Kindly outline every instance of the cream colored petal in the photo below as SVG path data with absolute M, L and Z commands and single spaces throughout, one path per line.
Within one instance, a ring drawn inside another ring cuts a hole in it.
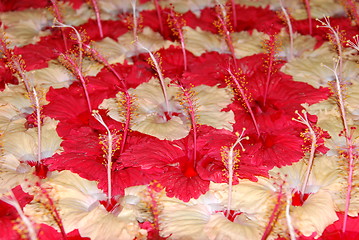
M 129 92 L 134 95 L 138 101 L 138 110 L 137 110 L 139 114 L 157 113 L 160 111 L 177 111 L 181 108 L 176 98 L 179 93 L 179 88 L 173 85 L 170 85 L 170 79 L 168 78 L 165 79 L 165 87 L 167 94 L 170 109 L 165 109 L 165 100 L 163 92 L 160 83 L 158 79 L 153 77 L 149 82 L 141 84 L 135 89 L 130 89 Z
M 9 153 L 14 155 L 17 158 L 22 161 L 28 161 L 35 162 L 38 160 L 37 155 L 38 148 L 37 133 L 37 128 L 31 128 L 23 132 L 14 132 L 8 133 L 3 136 L 3 144 L 5 153 Z M 42 130 L 41 155 L 41 159 L 43 159 L 52 156 L 56 151 L 60 150 L 60 146 L 62 139 L 58 136 L 56 131 L 57 121 L 47 118 L 44 123 L 41 130 Z
M 207 31 L 202 30 L 198 27 L 195 29 L 186 26 L 186 27 L 183 28 L 184 34 L 185 48 L 196 56 L 200 56 L 202 54 L 206 52 L 216 51 L 222 53 L 229 53 L 228 48 L 223 38 L 218 35 L 212 33 Z
M 311 2 L 310 0 L 311 15 L 313 19 L 313 27 L 316 23 L 314 19 L 318 18 L 322 18 L 324 16 L 333 16 L 345 14 L 345 10 L 343 8 L 337 1 L 331 0 L 312 0 Z M 305 6 L 302 1 L 286 1 L 286 7 L 288 7 L 291 15 L 294 19 L 299 20 L 307 19 L 308 17 Z
M 14 132 L 25 131 L 25 126 L 26 120 L 21 112 L 13 106 L 9 104 L 4 105 L 0 106 L 0 131 L 5 133 L 8 132 Z
M 335 76 L 333 72 L 326 67 L 333 68 L 334 64 L 333 59 L 337 56 L 334 52 L 330 50 L 331 48 L 329 44 L 323 44 L 320 48 L 313 51 L 307 52 L 301 57 L 297 58 L 290 62 L 285 64 L 282 68 L 281 71 L 287 74 L 292 75 L 295 81 L 305 82 L 317 88 L 321 86 L 325 87 L 329 87 L 328 82 L 335 80 Z M 353 61 L 344 61 L 343 68 L 343 80 L 349 82 L 353 80 L 358 78 L 359 74 L 359 70 L 356 63 Z
M 314 193 L 322 189 L 329 189 L 333 186 L 337 184 L 340 176 L 340 171 L 338 168 L 336 161 L 337 161 L 336 157 L 320 156 L 316 156 L 311 171 L 305 193 Z M 286 166 L 279 168 L 276 167 L 269 171 L 270 176 L 275 177 L 279 175 L 282 179 L 286 179 L 286 183 L 293 193 L 293 191 L 301 191 L 302 187 L 308 167 L 308 163 L 309 155 L 307 154 L 302 160 L 289 166 Z M 332 190 L 335 191 L 335 189 Z
M 170 198 L 166 196 L 164 192 L 160 196 L 160 201 L 161 211 L 159 217 L 161 229 L 161 236 L 166 237 L 170 236 L 170 239 L 192 240 L 202 239 L 204 240 L 208 238 L 204 232 L 204 228 L 209 219 L 210 215 L 218 211 L 223 210 L 223 206 L 221 206 L 220 202 L 212 193 L 208 192 L 197 199 L 192 198 L 189 202 L 184 202 L 176 198 Z
M 327 87 L 329 82 L 334 80 L 334 76 L 331 71 L 327 69 L 322 66 L 324 60 L 318 59 L 312 59 L 302 58 L 300 59 L 296 59 L 286 64 L 284 69 L 281 71 L 292 76 L 295 81 L 305 82 L 317 88 L 321 86 Z M 324 62 L 324 64 L 332 64 L 331 60 Z
M 269 207 L 273 205 L 276 201 L 276 197 L 277 197 L 275 193 L 277 189 L 274 187 L 269 179 L 259 177 L 257 182 L 252 182 L 248 180 L 243 180 L 238 184 L 233 186 L 232 195 L 232 202 L 231 209 L 240 211 L 244 212 L 254 220 L 260 220 L 267 212 Z M 211 183 L 210 187 L 210 191 L 219 199 L 223 205 L 226 205 L 228 200 L 228 184 L 217 184 Z
M 162 236 L 169 236 L 171 233 L 170 239 L 182 239 L 184 240 L 199 239 L 260 239 L 260 235 L 259 231 L 260 227 L 250 220 L 243 214 L 237 216 L 234 222 L 229 221 L 222 213 L 217 211 L 223 211 L 224 207 L 212 192 L 208 192 L 198 199 L 185 203 L 167 198 L 162 199 L 161 204 L 163 206 L 163 210 L 160 215 L 160 221 L 162 229 Z
M 3 142 L 4 152 L 7 154 L 12 154 L 21 161 L 27 161 L 36 162 L 37 160 L 36 151 L 37 153 L 37 143 L 36 132 L 32 131 L 24 131 L 26 132 L 21 132 L 9 133 L 5 135 L 4 135 L 3 139 L 4 143 Z
M 10 46 L 16 46 L 21 47 L 30 44 L 34 44 L 41 40 L 39 39 L 44 36 L 50 35 L 52 33 L 48 30 L 42 31 L 41 28 L 39 30 L 38 27 L 35 22 L 30 21 L 28 22 L 22 22 L 15 25 L 10 28 L 6 29 L 6 36 L 8 37 L 10 44 Z
M 340 151 L 346 148 L 346 141 L 345 137 L 340 134 L 343 129 L 342 121 L 337 104 L 334 98 L 329 99 L 321 102 L 307 107 L 309 113 L 314 114 L 318 116 L 318 121 L 317 125 L 330 134 L 331 138 L 325 141 L 325 146 L 329 148 L 329 150 L 325 155 L 331 156 L 340 155 L 339 150 Z M 353 115 L 349 112 L 347 112 L 347 123 L 349 127 L 358 125 L 353 119 Z M 359 134 L 359 129 L 353 130 L 354 140 Z M 346 108 L 349 105 L 345 104 Z
M 225 129 L 231 131 L 233 130 L 232 124 L 235 122 L 234 117 L 234 113 L 231 111 L 225 112 L 221 110 L 226 107 L 232 103 L 233 94 L 226 88 L 219 88 L 216 86 L 211 87 L 206 85 L 201 85 L 193 88 L 193 91 L 196 93 L 195 100 L 196 98 L 197 114 L 199 118 L 197 123 L 211 126 L 218 129 Z
M 244 57 L 265 52 L 264 48 L 263 47 L 263 41 L 269 37 L 265 34 L 256 30 L 253 30 L 250 34 L 248 31 L 236 32 L 232 33 L 231 35 L 232 37 L 235 54 L 238 59 Z
M 151 211 L 148 206 L 152 203 L 153 199 L 149 195 L 148 190 L 148 186 L 146 185 L 138 185 L 140 186 L 135 186 L 126 188 L 125 191 L 125 195 L 122 199 L 120 204 L 122 205 L 120 206 L 126 206 L 127 210 L 132 210 L 134 215 L 136 216 L 137 221 L 141 222 L 148 221 L 153 221 L 153 216 Z
M 111 64 L 118 63 L 123 63 L 124 59 L 127 58 L 127 60 L 131 62 L 131 57 L 139 54 L 148 52 L 135 44 L 133 34 L 132 32 L 127 32 L 119 37 L 116 42 L 108 37 L 101 41 L 93 43 L 93 44 L 97 51 L 107 59 Z M 141 44 L 152 52 L 154 52 L 162 48 L 166 48 L 173 44 L 172 42 L 163 39 L 161 35 L 148 27 L 145 27 L 142 31 L 138 33 L 138 39 Z
M 299 191 L 301 190 L 302 182 L 304 181 L 305 175 L 307 169 L 306 158 L 304 158 L 298 162 L 293 164 L 289 166 L 285 166 L 280 168 L 275 167 L 271 170 L 269 172 L 270 176 L 275 177 L 278 175 L 282 177 L 282 179 L 286 179 L 286 183 L 288 184 L 288 187 L 294 191 Z M 306 189 L 306 193 L 308 192 L 312 192 L 312 190 L 310 186 L 309 185 Z
M 162 230 L 161 232 L 164 237 L 171 235 L 171 239 L 186 240 L 203 240 L 208 239 L 204 232 L 204 228 L 209 219 L 211 213 L 209 209 L 205 205 L 201 205 L 189 206 L 176 204 L 174 205 L 167 205 L 160 216 L 160 219 Z
M 188 121 L 184 123 L 181 118 L 177 117 L 172 117 L 169 121 L 159 122 L 163 120 L 156 115 L 148 115 L 143 121 L 133 124 L 132 129 L 158 138 L 161 140 L 165 139 L 170 141 L 177 140 L 183 138 L 187 136 L 190 130 L 190 126 Z
M 166 109 L 166 105 L 163 92 L 158 79 L 152 78 L 149 82 L 141 84 L 135 89 L 130 89 L 129 91 L 131 95 L 135 96 L 136 113 L 131 122 L 130 128 L 132 129 L 161 139 L 173 140 L 180 139 L 188 135 L 191 126 L 185 110 L 181 107 L 180 103 L 176 98 L 179 92 L 178 87 L 169 85 L 169 79 L 166 79 L 166 90 L 169 101 L 169 109 Z M 116 99 L 106 99 L 100 106 L 101 109 L 109 109 L 109 116 L 118 121 L 122 122 L 126 121 L 123 116 L 124 107 L 121 103 L 122 94 L 117 94 L 118 98 Z M 174 115 L 168 120 L 166 116 L 169 111 Z
M 313 51 L 314 48 L 317 42 L 315 38 L 309 35 L 302 35 L 298 33 L 294 33 L 293 40 L 293 57 L 296 58 L 303 56 L 305 56 Z M 281 47 L 280 47 L 278 55 L 280 59 L 281 58 L 285 59 L 288 61 L 290 61 L 294 59 L 289 59 L 290 53 L 290 37 L 286 30 L 282 30 L 279 36 L 280 36 Z
M 61 9 L 61 12 L 64 24 L 70 25 L 73 26 L 78 26 L 86 23 L 94 14 L 92 10 L 89 6 L 88 4 L 82 4 L 78 9 L 74 9 L 69 2 L 58 1 L 59 8 Z
M 340 183 L 337 185 L 336 192 L 331 192 L 332 197 L 337 211 L 344 212 L 346 208 L 346 202 L 347 188 L 348 184 L 347 181 L 347 177 L 341 177 L 343 178 L 339 179 Z M 359 191 L 357 187 L 359 183 L 356 176 L 354 177 L 352 190 L 350 196 L 350 203 L 348 211 L 348 215 L 352 217 L 358 217 L 359 215 Z M 357 176 L 358 172 L 356 175 Z
M 3 91 L 0 92 L 0 103 L 1 105 L 10 104 L 12 105 L 21 112 L 29 114 L 33 112 L 33 109 L 29 100 L 28 95 L 25 89 L 22 84 L 18 85 L 14 85 L 8 84 Z
M 78 176 L 78 175 L 66 170 L 59 173 L 54 171 L 42 186 L 49 190 L 48 191 L 49 196 L 51 197 L 60 215 L 65 231 L 70 232 L 79 227 L 80 220 L 84 218 L 95 208 L 99 205 L 98 200 L 105 200 L 105 195 L 97 187 L 97 182 L 89 181 Z M 35 198 L 30 204 L 26 205 L 24 209 L 25 213 L 33 218 L 37 222 L 49 224 L 59 230 L 57 225 L 53 220 L 45 206 L 36 200 L 41 198 L 36 188 L 31 188 L 26 189 L 30 194 L 35 195 Z
M 230 53 L 230 52 L 224 38 L 217 34 L 201 30 L 198 26 L 195 30 L 189 27 L 184 27 L 184 31 L 185 45 L 186 49 L 194 54 L 194 55 L 199 56 L 204 53 L 214 51 L 221 53 Z M 263 45 L 263 41 L 267 38 L 266 34 L 254 30 L 251 34 L 245 31 L 240 32 L 236 32 L 231 34 L 236 57 L 239 58 L 247 56 L 264 52 Z
M 82 67 L 83 75 L 86 76 L 96 76 L 101 70 L 104 66 L 98 62 L 90 59 L 88 58 L 84 58 L 82 63 Z
M 130 128 L 137 131 L 154 136 L 160 139 L 175 140 L 187 136 L 191 128 L 191 123 L 186 108 L 181 105 L 181 100 L 179 99 L 180 91 L 178 87 L 169 84 L 170 79 L 166 79 L 166 89 L 168 100 L 168 111 L 165 101 L 163 92 L 158 79 L 152 78 L 149 82 L 141 84 L 135 89 L 128 90 L 135 98 L 136 111 L 135 116 L 132 120 Z M 193 100 L 196 107 L 196 114 L 199 118 L 197 123 L 211 126 L 220 129 L 232 130 L 232 125 L 234 122 L 234 115 L 232 111 L 225 112 L 220 111 L 231 103 L 232 95 L 226 88 L 210 87 L 203 84 L 192 89 L 196 94 Z M 108 115 L 117 121 L 124 122 L 123 116 L 124 108 L 122 98 L 122 94 L 117 94 L 117 99 L 110 99 L 104 100 L 100 107 L 102 109 L 109 109 Z M 173 115 L 169 118 L 170 113 Z
M 27 9 L 20 11 L 11 11 L 0 13 L 0 19 L 3 24 L 7 26 L 6 33 L 9 38 L 11 46 L 21 46 L 29 44 L 33 44 L 39 41 L 40 37 L 47 35 L 51 32 L 48 31 L 41 30 L 52 25 L 52 16 L 47 10 L 43 9 Z
M 335 161 L 333 165 L 335 166 L 338 172 L 338 176 L 335 183 L 327 187 L 327 188 L 331 195 L 335 205 L 337 211 L 344 212 L 346 208 L 346 201 L 348 186 L 348 175 L 349 173 L 348 168 L 348 164 L 349 160 L 343 157 L 339 158 L 334 156 Z M 352 217 L 357 217 L 359 214 L 359 190 L 357 186 L 359 185 L 359 178 L 356 176 L 359 176 L 359 172 L 357 168 L 354 168 L 352 183 L 352 187 L 350 197 L 350 203 L 348 211 L 348 215 Z M 357 144 L 359 143 L 354 143 Z
M 177 12 L 184 13 L 188 11 L 191 11 L 198 16 L 200 15 L 200 12 L 203 8 L 208 7 L 212 7 L 216 3 L 210 0 L 170 0 L 168 1 L 159 1 L 161 5 L 161 6 L 169 8 L 172 4 Z M 223 0 L 219 0 L 222 4 L 223 4 Z
M 114 40 L 110 38 L 107 37 L 97 42 L 93 42 L 92 44 L 97 51 L 111 64 L 118 63 L 123 63 L 125 59 L 126 49 L 120 44 Z
M 308 83 L 313 86 L 317 88 L 321 86 L 328 87 L 328 82 L 335 80 L 335 76 L 332 71 L 324 67 L 323 64 L 327 66 L 332 68 L 333 64 L 333 59 L 326 59 L 328 60 L 318 58 L 314 59 L 300 58 L 302 59 L 296 59 L 291 62 L 286 64 L 282 71 L 287 74 L 292 75 L 294 80 Z M 359 71 L 357 68 L 355 63 L 347 62 L 349 63 L 344 64 L 343 68 L 344 78 L 349 79 L 353 78 L 353 77 L 358 75 Z
M 72 82 L 77 80 L 76 77 L 71 74 L 66 68 L 61 65 L 57 64 L 54 62 L 50 62 L 49 67 L 28 72 L 32 77 L 36 85 L 40 85 L 45 88 L 49 88 L 52 87 L 56 89 L 57 88 L 68 87 Z
M 5 26 L 12 26 L 22 22 L 24 22 L 28 20 L 32 21 L 40 26 L 45 25 L 49 22 L 52 17 L 50 13 L 45 9 L 37 8 L 39 9 L 33 9 L 29 8 L 24 10 L 18 11 L 9 11 L 0 13 L 0 18 L 2 22 Z
M 252 221 L 247 218 L 242 214 L 237 217 L 234 222 L 229 221 L 224 215 L 223 213 L 217 213 L 210 216 L 210 218 L 204 229 L 209 240 L 217 240 L 221 239 L 223 240 L 227 239 L 229 240 L 234 239 L 238 240 L 259 239 L 261 238 L 262 234 L 260 230 L 261 228 Z
M 56 129 L 59 121 L 46 117 L 44 120 L 41 131 L 42 131 L 42 136 L 41 140 L 42 142 L 41 147 L 42 151 L 41 156 L 42 159 L 47 158 L 52 156 L 55 152 L 62 151 L 62 148 L 60 147 L 62 140 L 58 135 Z
M 164 40 L 162 36 L 158 33 L 153 31 L 152 29 L 148 27 L 144 27 L 142 31 L 138 35 L 138 41 L 145 47 L 152 52 L 154 52 L 160 49 L 161 48 L 167 48 L 171 45 L 177 45 L 172 42 L 167 40 Z M 126 51 L 126 57 L 131 57 L 138 54 L 139 53 L 146 53 L 147 51 L 133 44 L 133 35 L 130 31 L 118 38 L 118 42 L 123 46 L 125 47 Z
M 270 6 L 272 10 L 273 9 L 272 6 L 274 6 L 278 5 L 277 1 L 275 0 L 255 0 L 257 1 L 249 0 L 235 0 L 236 5 L 237 4 L 241 4 L 247 6 L 261 7 L 266 6 Z
M 358 121 L 359 121 L 359 83 L 356 77 L 356 81 L 354 82 L 353 80 L 352 85 L 347 85 L 347 90 L 345 94 L 346 98 L 345 100 L 347 108 L 347 110 L 351 113 L 352 117 L 353 120 Z
M 121 0 L 99 0 L 98 2 L 101 10 L 105 15 L 106 13 L 114 16 L 121 12 L 131 12 L 132 10 L 132 8 L 131 1 Z
M 342 174 L 341 170 L 338 166 L 337 159 L 338 161 L 337 157 L 321 156 L 319 156 L 315 158 L 314 163 L 311 174 L 313 175 L 312 182 L 311 184 L 314 186 L 316 185 L 318 189 L 313 189 L 313 192 L 319 191 L 320 189 L 329 191 L 335 193 L 339 189 L 337 189 L 339 185 L 340 185 L 339 180 Z
M 34 167 L 32 167 L 26 163 L 21 163 L 14 155 L 10 154 L 5 154 L 7 155 L 2 156 L 0 160 L 0 193 L 4 193 L 20 184 L 25 182 L 25 180 L 28 180 L 33 178 Z
M 133 210 L 127 206 L 126 201 L 121 202 L 122 210 L 117 214 L 112 214 L 106 211 L 103 206 L 99 204 L 99 200 L 105 200 L 106 198 L 102 191 L 97 188 L 97 183 L 93 181 L 89 181 L 80 177 L 76 174 L 67 171 L 63 171 L 57 176 L 50 180 L 51 184 L 56 188 L 59 199 L 58 204 L 61 216 L 62 216 L 66 232 L 72 231 L 73 228 L 78 228 L 81 236 L 93 239 L 102 239 L 106 240 L 117 239 L 133 239 L 139 230 L 138 224 Z
M 133 120 L 133 124 L 131 129 L 162 139 L 173 140 L 180 139 L 188 135 L 190 128 L 190 122 L 184 109 L 180 106 L 180 102 L 175 98 L 179 93 L 178 87 L 169 85 L 169 79 L 166 79 L 166 90 L 169 101 L 169 110 L 167 110 L 163 92 L 158 79 L 153 78 L 147 83 L 141 84 L 135 90 L 130 89 L 131 93 L 136 96 L 136 101 L 137 109 L 136 116 Z M 166 117 L 166 112 L 170 112 L 174 114 L 178 114 L 178 116 L 174 115 L 168 121 Z
M 334 207 L 333 201 L 330 194 L 324 191 L 320 191 L 316 193 L 309 196 L 302 206 L 298 207 L 292 207 L 292 211 L 291 216 L 294 220 L 293 223 L 296 228 L 305 236 L 310 236 L 314 232 L 316 232 L 318 238 L 320 236 L 327 226 L 338 220 Z
M 120 92 L 116 94 L 116 98 L 105 99 L 99 106 L 99 109 L 107 109 L 108 111 L 108 113 L 107 114 L 113 119 L 119 122 L 125 123 L 125 114 L 124 114 L 126 110 L 124 105 L 122 104 L 123 94 L 124 93 Z
M 124 12 L 131 13 L 132 13 L 133 9 L 132 8 L 131 1 L 127 0 L 99 0 L 98 2 L 101 13 L 101 19 L 105 19 L 106 20 L 111 19 L 113 20 L 118 18 L 119 14 L 126 13 Z M 150 1 L 146 2 L 148 3 L 138 4 L 138 0 L 136 6 L 136 11 L 149 10 L 154 9 L 154 4 Z
M 126 209 L 122 210 L 120 215 L 116 216 L 106 212 L 103 208 L 97 207 L 88 214 L 87 216 L 80 220 L 79 225 L 79 231 L 82 237 L 88 237 L 92 239 L 97 239 L 108 240 L 119 239 L 130 240 L 135 238 L 139 231 L 139 227 L 137 222 L 134 218 L 133 212 Z

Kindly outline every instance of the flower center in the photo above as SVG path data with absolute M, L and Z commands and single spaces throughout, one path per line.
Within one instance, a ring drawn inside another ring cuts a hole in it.
M 296 192 L 292 195 L 292 205 L 295 206 L 302 206 L 307 199 L 309 197 L 310 193 L 303 194 L 303 197 L 301 193 L 301 192 L 298 191 Z
M 242 213 L 243 212 L 233 210 L 229 210 L 229 212 L 228 214 L 228 210 L 221 210 L 223 211 L 218 211 L 216 212 L 220 212 L 224 214 L 224 215 L 229 221 L 234 222 L 237 216 L 241 215 Z

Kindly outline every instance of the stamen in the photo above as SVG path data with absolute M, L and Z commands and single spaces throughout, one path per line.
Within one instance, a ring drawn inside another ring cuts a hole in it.
M 161 69 L 160 65 L 156 58 L 150 50 L 143 45 L 142 45 L 140 41 L 135 42 L 143 49 L 148 52 L 149 55 L 155 68 L 159 78 L 161 86 L 165 101 L 166 107 L 167 112 L 171 115 L 171 110 L 169 106 L 169 102 L 167 92 L 165 83 L 163 75 Z
M 244 127 L 241 133 L 242 134 L 236 133 L 237 139 L 235 143 L 229 148 L 227 160 L 227 165 L 226 167 L 228 171 L 228 195 L 227 208 L 227 212 L 226 217 L 228 218 L 230 213 L 232 201 L 232 189 L 233 185 L 234 167 L 238 160 L 237 160 L 239 156 L 239 152 L 238 151 L 235 155 L 235 151 L 234 148 L 238 145 L 240 145 L 242 151 L 246 151 L 245 150 L 241 142 L 244 140 L 248 140 L 249 138 L 248 136 L 244 137 L 245 128 Z
M 22 221 L 25 225 L 27 228 L 28 232 L 28 236 L 30 239 L 31 240 L 38 240 L 38 237 L 35 229 L 30 219 L 26 216 L 21 207 L 12 190 L 9 191 L 10 196 L 9 197 L 5 196 L 3 196 L 2 195 L 1 200 L 14 207 L 19 215 Z
M 96 0 L 91 0 L 91 2 L 95 12 L 97 23 L 101 39 L 102 37 L 103 39 L 103 32 L 102 25 L 101 21 L 99 8 Z
M 107 158 L 107 170 L 108 190 L 108 205 L 112 204 L 111 203 L 112 195 L 112 164 L 113 144 L 113 137 L 111 133 L 111 132 L 101 116 L 98 111 L 94 110 L 92 116 L 106 129 L 107 133 Z
M 314 161 L 315 154 L 317 143 L 317 138 L 316 134 L 311 125 L 308 119 L 308 118 L 307 114 L 305 110 L 302 111 L 303 115 L 302 117 L 298 112 L 299 111 L 294 112 L 298 115 L 298 119 L 294 119 L 294 117 L 292 120 L 303 124 L 307 126 L 310 132 L 311 138 L 311 147 L 307 170 L 305 176 L 300 192 L 301 192 L 301 198 L 303 199 L 305 192 L 309 179 L 311 171 Z
M 290 50 L 288 58 L 288 61 L 291 61 L 294 57 L 294 44 L 293 31 L 291 21 L 289 16 L 283 4 L 283 0 L 280 0 L 280 5 L 286 20 L 286 22 L 288 26 L 289 33 L 290 39 Z

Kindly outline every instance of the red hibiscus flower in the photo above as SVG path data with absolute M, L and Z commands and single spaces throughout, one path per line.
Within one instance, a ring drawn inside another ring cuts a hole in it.
M 0 90 L 4 90 L 5 89 L 5 85 L 9 83 L 12 84 L 18 84 L 18 79 L 14 76 L 13 76 L 12 72 L 8 66 L 5 63 L 3 59 L 1 59 L 0 62 Z
M 165 49 L 163 48 L 156 52 L 159 54 L 161 62 L 161 67 L 164 76 L 173 79 L 184 76 L 187 76 L 187 72 L 184 72 L 184 63 L 182 50 L 180 47 L 176 47 L 171 45 L 170 47 Z M 187 59 L 187 63 L 190 67 L 191 66 L 196 63 L 197 59 L 191 52 L 187 51 L 186 50 Z M 148 54 L 141 54 L 140 56 L 141 60 L 146 61 L 150 58 Z M 190 69 L 188 69 L 188 71 L 193 71 Z
M 331 17 L 330 20 L 331 25 L 334 29 L 338 29 L 341 34 L 342 32 L 343 42 L 350 40 L 352 41 L 353 37 L 357 34 L 357 26 L 353 25 L 351 20 L 349 18 L 343 17 Z M 324 42 L 328 41 L 328 36 L 329 30 L 325 28 L 321 28 L 322 24 L 321 23 L 317 21 L 313 21 L 313 29 L 312 36 L 314 36 L 318 41 L 316 47 L 318 47 Z M 294 31 L 296 31 L 301 34 L 305 35 L 309 35 L 309 28 L 308 21 L 309 20 L 306 19 L 302 20 L 296 20 L 292 22 L 293 27 Z M 325 20 L 323 19 L 319 19 L 323 21 Z
M 1 226 L 0 231 L 0 240 L 18 239 L 22 238 L 21 237 L 19 232 L 13 230 L 16 224 L 16 220 L 20 217 L 17 211 L 11 204 L 7 203 L 7 200 L 11 201 L 13 200 L 11 196 L 8 197 L 4 196 L 0 201 L 0 222 Z M 22 209 L 27 203 L 28 203 L 32 201 L 33 197 L 25 193 L 19 185 L 12 190 L 17 202 Z M 8 200 L 3 199 L 5 198 Z
M 359 233 L 358 229 L 359 219 L 358 217 L 348 217 L 346 232 L 342 233 L 342 227 L 343 223 L 344 215 L 343 213 L 337 213 L 339 220 L 334 223 L 333 224 L 328 226 L 323 233 L 323 235 L 318 239 L 325 240 L 346 240 L 359 239 Z
M 89 180 L 94 180 L 99 182 L 99 187 L 107 191 L 107 180 L 108 182 L 106 155 L 106 145 L 105 141 L 107 134 L 104 128 L 92 116 L 88 120 L 88 126 L 78 126 L 69 124 L 65 127 L 71 127 L 68 131 L 67 135 L 63 137 L 63 141 L 61 145 L 64 149 L 63 153 L 57 154 L 50 158 L 45 160 L 45 163 L 51 171 L 58 170 L 69 170 Z M 147 171 L 140 171 L 140 167 L 133 167 L 133 164 L 124 164 L 116 160 L 119 156 L 120 136 L 116 132 L 121 130 L 122 124 L 115 121 L 105 116 L 103 121 L 106 122 L 113 135 L 113 148 L 114 152 L 112 158 L 113 163 L 111 176 L 113 189 L 112 188 L 113 195 L 122 194 L 125 188 L 130 186 L 146 184 L 149 180 Z M 129 145 L 133 145 L 131 141 L 137 141 L 136 138 L 142 138 L 142 135 L 131 134 L 128 138 Z M 102 110 L 102 115 L 105 115 Z
M 30 8 L 44 8 L 48 6 L 49 5 L 49 1 L 45 0 L 40 0 L 36 1 L 28 0 L 17 1 L 9 0 L 3 0 L 1 1 L 0 2 L 0 12 L 13 11 L 19 11 L 24 10 Z
M 109 37 L 115 40 L 122 35 L 128 31 L 127 27 L 124 23 L 120 21 L 109 20 L 105 21 L 103 20 L 101 21 L 103 32 L 103 38 Z M 102 40 L 102 39 L 98 30 L 97 25 L 97 21 L 94 19 L 90 19 L 89 21 L 84 24 L 77 27 L 77 29 L 79 29 L 84 30 L 89 38 L 93 41 L 97 41 Z

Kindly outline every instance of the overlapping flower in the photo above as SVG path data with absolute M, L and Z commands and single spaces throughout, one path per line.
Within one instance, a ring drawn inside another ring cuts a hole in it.
M 358 4 L 351 0 L 342 1 L 224 0 L 90 0 L 11 1 L 3 0 L 0 4 L 1 35 L 0 44 L 0 134 L 1 139 L 0 180 L 0 239 L 91 239 L 95 240 L 170 239 L 178 240 L 235 239 L 355 239 L 359 236 L 357 227 L 359 208 L 358 138 L 359 104 L 358 61 L 359 39 L 356 35 L 359 30 Z

